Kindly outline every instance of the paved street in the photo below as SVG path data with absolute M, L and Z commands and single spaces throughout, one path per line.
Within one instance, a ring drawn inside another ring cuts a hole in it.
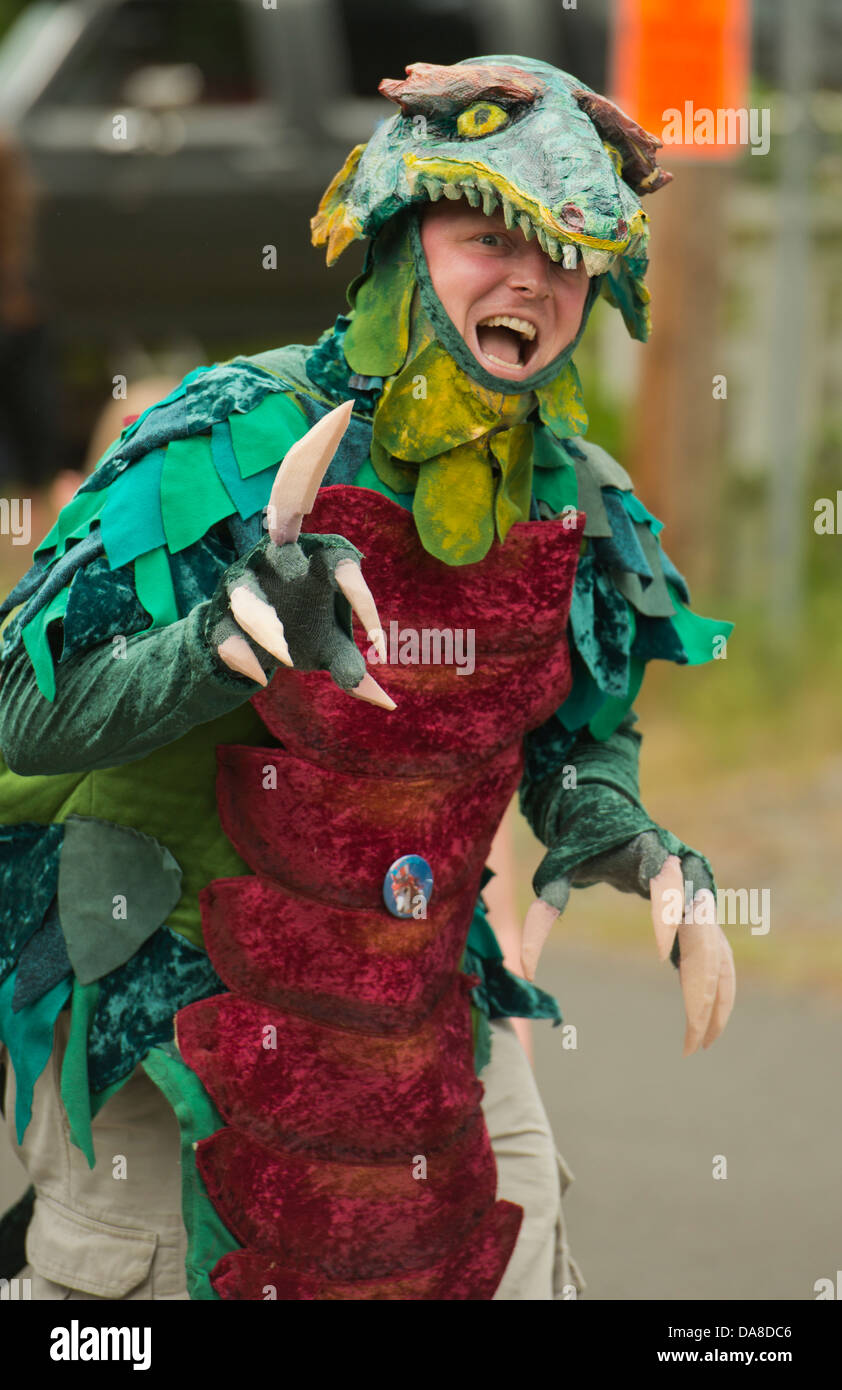
M 540 1084 L 559 1147 L 577 1177 L 566 1198 L 569 1241 L 594 1299 L 814 1299 L 814 1281 L 842 1269 L 842 1116 L 838 1069 L 842 1054 L 842 1006 L 738 982 L 737 1006 L 726 1030 L 709 1051 L 682 1060 L 683 1014 L 679 984 L 672 966 L 632 958 L 614 958 L 570 942 L 557 929 L 541 961 L 537 982 L 558 996 L 566 1022 L 578 1027 L 578 1050 L 563 1050 L 560 1030 L 547 1023 L 536 1024 L 536 1063 Z M 727 1180 L 712 1178 L 714 1155 L 727 1158 Z

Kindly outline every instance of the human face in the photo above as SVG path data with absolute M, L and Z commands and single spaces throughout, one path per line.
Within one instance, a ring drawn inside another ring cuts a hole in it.
M 579 330 L 589 281 L 581 258 L 574 269 L 565 269 L 561 262 L 554 262 L 534 239 L 528 242 L 518 224 L 507 230 L 502 210 L 488 216 L 463 201 L 442 201 L 424 208 L 420 234 L 433 286 L 445 310 L 479 363 L 493 375 L 514 381 L 532 376 L 553 361 L 575 338 Z M 502 316 L 516 323 L 494 325 L 487 322 Z

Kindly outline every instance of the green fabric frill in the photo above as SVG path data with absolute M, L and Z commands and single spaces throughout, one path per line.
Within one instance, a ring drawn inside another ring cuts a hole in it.
M 200 414 L 190 391 L 204 385 L 203 375 L 191 374 L 179 390 L 135 421 L 65 508 L 33 556 L 45 556 L 50 567 L 63 556 L 72 543 L 85 538 L 97 523 L 111 570 L 133 563 L 137 598 L 150 617 L 149 629 L 165 627 L 179 617 L 169 558 L 201 539 L 214 524 L 236 514 L 244 521 L 266 504 L 276 469 L 293 443 L 308 430 L 308 419 L 292 393 L 265 371 L 240 371 L 248 394 L 241 402 L 230 391 L 204 392 L 201 403 L 212 411 L 209 430 L 207 417 L 199 419 L 206 432 L 174 439 L 127 462 L 119 472 L 120 456 L 152 411 L 182 401 L 188 428 L 190 413 Z M 47 635 L 49 624 L 65 614 L 69 597 L 68 584 L 20 630 L 42 692 L 51 702 L 56 697 L 53 659 Z

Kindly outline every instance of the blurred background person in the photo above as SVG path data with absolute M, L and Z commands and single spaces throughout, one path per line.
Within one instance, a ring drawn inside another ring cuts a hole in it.
M 33 505 L 33 533 L 44 520 L 49 526 L 48 511 L 39 507 L 39 494 L 53 476 L 59 451 L 59 385 L 51 335 L 39 294 L 33 262 L 33 237 L 37 191 L 25 157 L 10 132 L 0 132 L 0 494 L 28 497 Z

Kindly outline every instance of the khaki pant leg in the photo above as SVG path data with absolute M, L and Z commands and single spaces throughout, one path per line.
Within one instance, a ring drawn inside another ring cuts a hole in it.
M 60 1096 L 61 1067 L 69 1033 L 70 1011 L 64 1011 L 56 1022 L 53 1053 L 34 1089 L 32 1116 L 20 1146 L 14 1132 L 15 1084 L 12 1066 L 8 1064 L 5 1111 L 10 1123 L 10 1139 L 36 1190 L 35 1206 L 26 1239 L 27 1264 L 17 1277 L 30 1280 L 32 1299 L 187 1299 L 185 1267 L 186 1235 L 181 1213 L 181 1177 L 178 1121 L 161 1093 L 139 1065 L 121 1090 L 108 1100 L 91 1124 L 96 1164 L 91 1170 L 82 1152 L 70 1142 L 69 1125 Z
M 494 1298 L 500 1301 L 574 1299 L 585 1289 L 584 1280 L 568 1249 L 562 1209 L 562 1195 L 574 1177 L 556 1149 L 549 1122 L 540 1097 L 531 1065 L 508 1019 L 491 1021 L 491 1059 L 481 1074 L 485 1092 L 482 1106 L 498 1169 L 498 1197 L 523 1206 L 524 1218 L 515 1248 Z

